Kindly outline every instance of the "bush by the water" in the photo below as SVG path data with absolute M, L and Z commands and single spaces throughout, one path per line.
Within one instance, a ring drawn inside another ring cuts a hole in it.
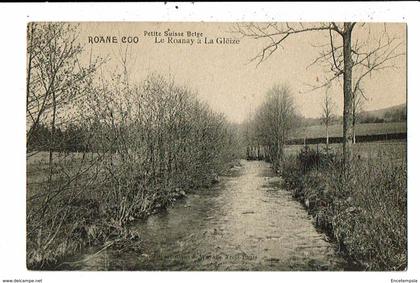
M 318 227 L 323 229 L 330 237 L 336 240 L 341 251 L 351 259 L 357 262 L 369 270 L 404 270 L 407 266 L 407 186 L 406 179 L 407 173 L 406 160 L 385 154 L 377 158 L 352 160 L 347 170 L 343 171 L 339 158 L 321 151 L 319 152 L 309 149 L 304 149 L 297 158 L 293 156 L 287 160 L 282 174 L 287 188 L 305 205 L 313 217 Z
M 185 87 L 180 87 L 160 76 L 152 75 L 141 84 L 130 86 L 121 78 L 115 77 L 110 85 L 92 86 L 78 110 L 81 118 L 79 126 L 84 134 L 79 141 L 81 148 L 88 148 L 89 152 L 72 153 L 52 141 L 48 158 L 48 153 L 36 164 L 28 164 L 27 231 L 27 266 L 31 269 L 49 268 L 85 245 L 111 243 L 135 237 L 127 228 L 127 223 L 170 205 L 177 198 L 198 187 L 210 186 L 237 156 L 238 148 L 233 129 L 223 116 L 212 111 Z
M 335 155 L 327 151 L 317 149 L 317 150 L 309 148 L 308 146 L 305 146 L 300 152 L 297 158 L 298 158 L 300 166 L 300 170 L 304 172 L 306 172 L 313 169 L 318 169 L 329 165 L 334 162 L 335 158 Z

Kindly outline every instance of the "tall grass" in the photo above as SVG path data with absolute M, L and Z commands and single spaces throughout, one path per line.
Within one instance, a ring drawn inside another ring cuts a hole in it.
M 342 171 L 339 157 L 307 149 L 301 152 L 298 157 L 288 157 L 283 173 L 286 187 L 306 206 L 309 212 L 314 218 L 317 226 L 322 229 L 337 242 L 341 252 L 368 270 L 404 270 L 407 266 L 407 168 L 405 158 L 391 154 L 382 154 L 374 158 L 356 158 L 350 162 L 349 169 Z
M 185 87 L 180 87 L 160 76 L 152 75 L 142 83 L 132 86 L 117 76 L 112 82 L 92 87 L 86 99 L 78 108 L 80 119 L 78 126 L 83 129 L 82 148 L 88 148 L 90 152 L 72 153 L 65 150 L 52 154 L 53 162 L 46 161 L 28 165 L 28 176 L 36 177 L 37 182 L 28 181 L 27 208 L 27 266 L 31 269 L 51 268 L 65 257 L 88 245 L 117 244 L 140 236 L 128 230 L 128 223 L 170 205 L 173 201 L 198 187 L 211 185 L 225 169 L 229 161 L 237 158 L 236 138 L 225 117 L 212 111 Z M 33 173 L 38 169 L 40 177 Z

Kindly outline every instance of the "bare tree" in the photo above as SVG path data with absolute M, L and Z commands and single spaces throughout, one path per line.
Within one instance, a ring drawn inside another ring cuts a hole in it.
M 96 72 L 103 59 L 90 59 L 87 65 L 82 61 L 86 54 L 79 43 L 77 25 L 62 23 L 30 23 L 28 28 L 27 117 L 27 145 L 44 134 L 48 157 L 28 166 L 42 178 L 35 183 L 28 183 L 27 212 L 28 266 L 44 265 L 55 261 L 67 253 L 81 247 L 81 243 L 72 239 L 83 239 L 87 219 L 95 218 L 95 223 L 105 223 L 102 235 L 116 232 L 125 235 L 124 225 L 135 218 L 144 216 L 154 208 L 168 206 L 181 191 L 210 185 L 235 157 L 238 147 L 238 138 L 225 117 L 213 111 L 186 87 L 176 85 L 173 79 L 168 79 L 158 75 L 149 75 L 145 81 L 132 81 L 130 67 L 135 64 L 128 47 L 119 49 L 119 66 L 108 74 L 99 76 Z M 64 128 L 68 134 L 82 132 L 85 136 L 82 141 L 87 145 L 82 152 L 64 152 L 63 144 L 56 139 Z M 31 161 L 32 148 L 28 147 L 27 158 Z M 37 134 L 38 129 L 42 129 L 42 135 Z
M 328 84 L 325 90 L 325 94 L 323 104 L 323 109 L 322 116 L 321 118 L 326 130 L 326 147 L 327 153 L 329 150 L 329 127 L 335 118 L 335 116 L 333 112 L 335 106 L 332 100 L 331 94 L 329 92 L 331 86 L 332 85 Z
M 353 95 L 352 119 L 352 143 L 355 144 L 356 142 L 356 125 L 359 120 L 361 112 L 363 111 L 363 103 L 366 96 L 365 95 L 361 85 L 358 85 L 358 88 L 354 90 Z
M 309 32 L 322 32 L 328 35 L 329 41 L 321 46 L 322 50 L 319 57 L 316 58 L 312 64 L 319 63 L 327 66 L 331 74 L 325 83 L 314 87 L 314 89 L 323 87 L 330 82 L 342 77 L 343 95 L 344 102 L 343 113 L 343 164 L 347 164 L 348 157 L 350 153 L 350 146 L 352 139 L 352 131 L 351 133 L 352 121 L 353 93 L 364 78 L 376 71 L 388 68 L 395 68 L 394 59 L 405 54 L 401 49 L 403 43 L 396 37 L 392 37 L 387 33 L 385 24 L 382 32 L 376 40 L 370 32 L 370 25 L 361 23 L 351 22 L 340 23 L 332 22 L 327 23 L 311 24 L 296 23 L 292 24 L 287 23 L 249 24 L 238 24 L 235 31 L 243 36 L 267 41 L 266 45 L 261 52 L 251 59 L 259 64 L 265 60 L 278 50 L 287 39 L 297 35 Z M 363 33 L 367 39 L 363 40 L 358 39 L 351 41 L 355 30 L 357 30 L 357 34 Z
M 41 123 L 49 123 L 51 135 L 49 143 L 49 151 L 53 152 L 55 131 L 57 126 L 57 119 L 60 119 L 59 123 L 62 124 L 75 117 L 67 114 L 71 111 L 63 111 L 64 108 L 70 110 L 75 101 L 79 100 L 84 95 L 86 86 L 91 83 L 92 76 L 102 62 L 99 58 L 85 66 L 80 63 L 79 58 L 83 50 L 82 46 L 78 41 L 77 25 L 61 23 L 28 23 L 27 73 L 26 97 L 27 133 L 27 149 L 29 150 L 29 143 Z M 50 153 L 50 162 L 52 162 L 52 153 Z
M 284 85 L 276 85 L 267 92 L 266 98 L 262 106 L 257 111 L 251 124 L 253 128 L 254 133 L 252 134 L 254 142 L 259 146 L 267 146 L 269 151 L 268 155 L 275 169 L 280 169 L 283 158 L 283 151 L 286 140 L 292 130 L 296 128 L 298 119 L 296 114 L 290 89 Z
M 41 190 L 29 190 L 28 199 L 27 221 L 28 225 L 27 235 L 31 243 L 31 251 L 45 251 L 49 249 L 54 249 L 53 244 L 57 243 L 58 234 L 63 233 L 63 226 L 72 213 L 69 204 L 79 197 L 82 191 L 76 184 L 89 180 L 86 185 L 95 178 L 87 178 L 87 172 L 94 166 L 88 163 L 85 152 L 77 158 L 75 154 L 67 154 L 63 145 L 63 130 L 78 124 L 78 118 L 75 112 L 78 103 L 86 96 L 92 82 L 94 74 L 102 60 L 98 59 L 87 63 L 79 61 L 84 47 L 78 42 L 78 25 L 63 23 L 28 23 L 26 104 L 27 136 L 27 149 L 28 167 L 39 171 Z M 45 171 L 39 169 L 39 165 L 31 162 L 30 157 L 39 151 L 47 151 L 47 159 L 39 161 L 47 164 Z M 32 258 L 44 258 L 38 254 Z M 72 133 L 84 133 L 82 131 Z M 37 147 L 33 147 L 34 141 Z

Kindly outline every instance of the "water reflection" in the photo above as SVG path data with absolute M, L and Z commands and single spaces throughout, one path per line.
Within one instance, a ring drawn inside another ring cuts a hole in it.
M 211 189 L 201 190 L 178 203 L 166 212 L 151 216 L 145 221 L 136 224 L 135 228 L 141 236 L 142 252 L 130 250 L 123 252 L 111 249 L 94 256 L 87 254 L 85 260 L 73 268 L 85 270 L 339 270 L 345 268 L 345 261 L 336 254 L 332 245 L 326 241 L 325 236 L 316 231 L 310 218 L 300 204 L 291 198 L 290 193 L 281 189 L 281 180 L 273 175 L 268 163 L 241 161 L 242 167 L 229 177 L 222 178 L 220 184 Z

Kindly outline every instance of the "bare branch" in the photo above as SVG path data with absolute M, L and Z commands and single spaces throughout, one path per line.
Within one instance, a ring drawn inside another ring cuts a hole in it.
M 337 30 L 330 24 L 322 24 L 314 26 L 306 27 L 302 24 L 298 24 L 300 25 L 295 27 L 286 22 L 282 27 L 278 27 L 277 24 L 273 23 L 268 24 L 264 26 L 251 23 L 250 24 L 236 25 L 236 33 L 240 34 L 243 37 L 250 37 L 256 39 L 267 39 L 271 42 L 267 46 L 263 48 L 261 52 L 254 57 L 249 60 L 252 61 L 257 61 L 257 66 L 264 61 L 273 54 L 290 35 L 298 34 L 308 32 L 318 31 Z

